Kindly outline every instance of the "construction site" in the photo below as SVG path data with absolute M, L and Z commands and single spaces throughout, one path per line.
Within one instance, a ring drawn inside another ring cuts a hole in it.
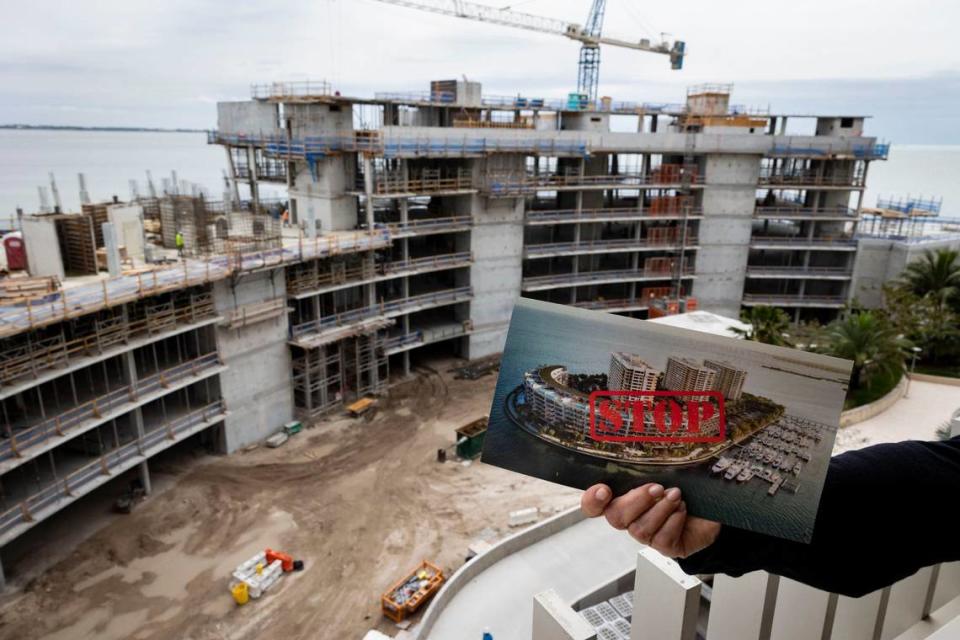
M 5 239 L 9 275 L 0 280 L 0 580 L 12 595 L 0 609 L 0 636 L 21 638 L 149 637 L 242 638 L 285 637 L 358 637 L 369 628 L 397 632 L 381 615 L 380 594 L 425 557 L 448 574 L 460 568 L 470 548 L 506 537 L 510 512 L 533 507 L 543 516 L 578 504 L 576 491 L 478 464 L 452 451 L 462 427 L 486 416 L 514 302 L 521 296 L 645 319 L 703 310 L 733 319 L 755 304 L 782 307 L 796 320 L 830 321 L 853 297 L 885 279 L 880 248 L 861 261 L 863 198 L 870 162 L 886 159 L 890 146 L 864 134 L 865 117 L 782 113 L 736 105 L 729 84 L 691 86 L 678 103 L 619 102 L 596 94 L 599 58 L 586 51 L 578 91 L 565 97 L 486 95 L 477 81 L 442 80 L 409 92 L 346 97 L 327 82 L 253 84 L 249 100 L 220 102 L 208 143 L 223 147 L 228 181 L 217 198 L 170 183 L 127 201 L 92 202 L 84 192 L 81 212 L 66 212 L 56 205 L 18 214 L 19 232 Z M 270 546 L 294 550 L 306 572 L 285 577 L 268 597 L 238 609 L 225 586 L 232 567 Z M 683 42 L 630 47 L 668 56 L 676 69 L 683 65 Z M 599 47 L 602 4 L 599 17 L 575 32 L 589 51 Z M 124 517 L 109 514 L 120 495 L 143 504 Z M 281 187 L 284 199 L 260 197 L 263 186 Z M 874 244 L 890 237 L 872 221 Z

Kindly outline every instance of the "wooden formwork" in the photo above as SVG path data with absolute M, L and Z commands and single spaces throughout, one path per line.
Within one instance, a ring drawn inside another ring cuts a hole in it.
M 104 246 L 104 242 L 102 230 L 102 224 L 109 222 L 107 207 L 108 203 L 99 203 L 95 204 L 81 204 L 81 210 L 82 214 L 90 217 L 93 226 L 93 230 L 96 247 L 99 248 Z
M 93 221 L 93 217 L 81 214 L 59 214 L 54 217 L 64 270 L 67 274 L 96 274 L 98 271 L 96 255 L 96 244 Z

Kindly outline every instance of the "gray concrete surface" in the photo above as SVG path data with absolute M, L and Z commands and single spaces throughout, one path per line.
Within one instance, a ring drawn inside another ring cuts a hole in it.
M 466 638 L 480 638 L 484 629 L 489 628 L 496 640 L 527 639 L 531 637 L 534 595 L 553 588 L 564 601 L 572 601 L 588 586 L 615 578 L 636 564 L 636 552 L 640 546 L 624 532 L 612 529 L 604 520 L 584 520 L 572 526 L 504 558 L 482 573 L 461 589 L 442 611 L 428 636 L 429 640 L 462 640 Z

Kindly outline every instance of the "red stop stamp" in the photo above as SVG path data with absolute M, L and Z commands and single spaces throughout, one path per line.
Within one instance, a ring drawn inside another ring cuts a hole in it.
M 589 399 L 590 438 L 599 442 L 717 443 L 726 440 L 726 421 L 723 395 L 717 391 L 655 391 L 600 390 L 591 392 Z

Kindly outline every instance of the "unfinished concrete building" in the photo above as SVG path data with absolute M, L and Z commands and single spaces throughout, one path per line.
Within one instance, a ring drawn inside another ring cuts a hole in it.
M 294 416 L 285 268 L 316 256 L 343 256 L 389 245 L 385 232 L 332 234 L 309 242 L 271 236 L 269 216 L 255 216 L 253 238 L 244 224 L 231 225 L 230 235 L 217 240 L 229 249 L 220 253 L 111 274 L 76 276 L 67 257 L 55 252 L 33 258 L 34 275 L 58 281 L 57 275 L 43 275 L 43 271 L 67 271 L 62 284 L 53 292 L 0 304 L 0 408 L 3 424 L 0 440 L 0 549 L 109 481 L 120 494 L 133 480 L 150 492 L 149 460 L 176 446 L 228 453 L 269 435 Z M 41 247 L 58 225 L 57 217 L 24 217 L 24 239 L 29 250 L 41 255 Z M 248 220 L 250 213 L 242 209 L 226 211 L 231 220 Z M 190 203 L 191 208 L 206 209 L 203 201 Z M 213 234 L 219 222 L 211 219 L 208 231 Z M 103 226 L 108 239 L 114 229 Z
M 607 99 L 584 111 L 582 104 L 528 97 L 487 97 L 476 82 L 440 80 L 423 93 L 378 94 L 372 99 L 342 97 L 324 83 L 255 85 L 252 100 L 219 104 L 218 128 L 209 141 L 224 145 L 234 178 L 248 181 L 254 194 L 261 180 L 281 181 L 289 189 L 291 220 L 312 235 L 347 229 L 388 229 L 392 247 L 366 256 L 304 264 L 289 271 L 299 405 L 314 411 L 339 399 L 336 391 L 346 378 L 358 389 L 376 389 L 381 373 L 393 366 L 409 371 L 409 351 L 439 341 L 451 341 L 453 353 L 474 359 L 500 350 L 514 299 L 519 295 L 643 317 L 653 301 L 672 300 L 674 310 L 699 307 L 736 317 L 743 305 L 771 304 L 787 308 L 798 318 L 828 319 L 848 300 L 856 248 L 855 231 L 869 161 L 886 157 L 888 146 L 863 135 L 863 117 L 789 116 L 811 122 L 810 135 L 787 135 L 788 116 L 752 112 L 729 104 L 730 85 L 692 87 L 684 104 L 615 103 Z M 362 368 L 355 354 L 373 350 L 383 358 Z
M 869 162 L 886 156 L 888 147 L 862 134 L 863 117 L 812 117 L 807 135 L 787 135 L 787 116 L 751 112 L 729 104 L 730 86 L 694 87 L 683 104 L 600 103 L 482 95 L 478 82 L 435 82 L 427 92 L 348 99 L 322 83 L 256 86 L 251 100 L 218 104 L 218 128 L 208 140 L 224 147 L 234 191 L 223 204 L 175 194 L 152 201 L 109 205 L 99 237 L 82 214 L 24 216 L 21 225 L 31 274 L 64 282 L 55 293 L 0 305 L 0 399 L 4 418 L 0 448 L 0 548 L 105 482 L 126 483 L 132 473 L 149 489 L 148 459 L 185 441 L 228 453 L 267 437 L 294 416 L 311 418 L 360 397 L 384 392 L 390 378 L 410 371 L 414 358 L 437 351 L 475 360 L 501 351 L 514 302 L 522 296 L 643 317 L 655 306 L 668 312 L 699 307 L 735 318 L 744 305 L 772 304 L 790 309 L 797 318 L 831 316 L 850 297 L 857 217 Z M 268 202 L 258 197 L 264 180 L 286 185 L 289 202 Z M 170 247 L 177 230 L 188 240 L 183 261 Z M 247 182 L 254 199 L 241 203 L 236 183 Z M 119 263 L 117 246 L 124 245 L 136 269 Z M 97 263 L 103 253 L 110 272 Z

